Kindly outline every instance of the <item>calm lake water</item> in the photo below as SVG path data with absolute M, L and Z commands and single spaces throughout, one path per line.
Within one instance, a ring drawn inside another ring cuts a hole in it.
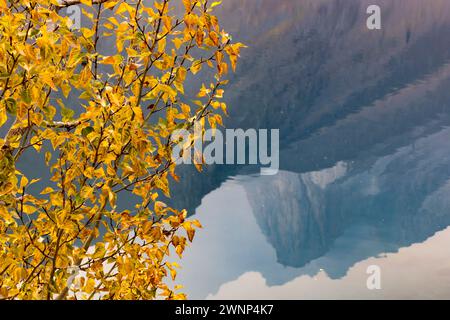
M 379 1 L 339 0 L 234 0 L 225 2 L 220 13 L 226 29 L 250 46 L 242 53 L 242 62 L 226 93 L 231 115 L 225 124 L 229 128 L 280 128 L 281 171 L 275 176 L 258 176 L 258 167 L 216 166 L 199 175 L 190 167 L 181 168 L 184 181 L 176 186 L 174 202 L 180 207 L 187 207 L 204 226 L 183 260 L 177 283 L 182 283 L 190 298 L 304 299 L 315 298 L 450 298 L 450 1 L 396 0 Z M 366 9 L 371 4 L 379 4 L 382 10 L 382 30 L 371 31 L 366 28 Z M 367 267 L 377 265 L 381 271 L 381 290 L 369 290 L 366 285 Z

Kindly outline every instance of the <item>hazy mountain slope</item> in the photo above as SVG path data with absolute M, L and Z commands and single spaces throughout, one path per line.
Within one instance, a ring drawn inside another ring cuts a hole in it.
M 225 28 L 250 45 L 243 51 L 241 62 L 226 94 L 231 116 L 225 121 L 228 128 L 280 128 L 281 147 L 281 169 L 298 172 L 305 172 L 330 167 L 340 160 L 355 160 L 375 151 L 380 155 L 387 154 L 421 135 L 420 127 L 431 121 L 437 121 L 436 126 L 428 126 L 428 130 L 434 131 L 448 122 L 450 94 L 445 88 L 449 85 L 448 62 L 450 58 L 450 48 L 444 40 L 450 27 L 450 2 L 442 1 L 428 2 L 417 0 L 378 1 L 382 8 L 382 31 L 369 31 L 366 27 L 366 9 L 371 1 L 347 0 L 299 1 L 249 0 L 243 1 L 229 0 L 224 2 L 219 14 Z M 199 190 L 197 195 L 190 192 L 180 202 L 193 210 L 205 194 L 219 186 L 227 176 L 239 173 L 242 167 L 210 167 L 207 174 L 197 174 L 193 168 L 183 168 L 189 178 L 174 188 L 178 190 Z M 384 143 L 389 137 L 391 144 Z M 411 138 L 406 140 L 394 136 Z

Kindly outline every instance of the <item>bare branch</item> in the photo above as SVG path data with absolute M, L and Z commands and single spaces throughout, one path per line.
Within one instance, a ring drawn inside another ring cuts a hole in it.
M 64 8 L 69 7 L 75 5 L 81 4 L 81 1 L 79 0 L 62 0 L 64 1 L 60 1 L 60 3 L 58 6 L 58 8 Z M 92 0 L 92 4 L 101 4 L 107 2 L 112 0 Z
M 51 122 L 44 121 L 45 126 L 49 128 L 53 128 L 66 129 L 70 130 L 76 127 L 82 123 L 81 119 L 76 121 L 66 122 L 59 121 Z

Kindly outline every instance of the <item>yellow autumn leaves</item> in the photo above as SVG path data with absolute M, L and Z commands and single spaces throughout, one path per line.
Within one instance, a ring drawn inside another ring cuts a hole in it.
M 178 129 L 192 130 L 196 122 L 209 123 L 213 128 L 223 123 L 218 111 L 226 113 L 226 105 L 222 100 L 229 66 L 234 70 L 243 44 L 233 42 L 212 12 L 221 3 L 204 0 L 160 0 L 149 3 L 141 0 L 70 0 L 63 2 L 52 0 L 23 1 L 0 1 L 0 126 L 5 135 L 0 138 L 0 299 L 151 299 L 155 298 L 182 299 L 186 296 L 166 284 L 166 277 L 175 279 L 179 266 L 168 258 L 171 253 L 181 256 L 201 226 L 198 221 L 187 219 L 187 211 L 168 207 L 163 201 L 163 195 L 170 198 L 170 182 L 179 179 L 172 157 L 171 135 Z M 29 179 L 16 169 L 16 164 L 26 152 L 42 154 L 50 173 L 40 173 L 41 181 Z M 185 83 L 194 79 L 206 67 L 215 73 L 193 96 L 186 95 Z M 72 29 L 72 23 L 62 12 L 65 7 L 80 4 L 86 23 L 80 30 Z

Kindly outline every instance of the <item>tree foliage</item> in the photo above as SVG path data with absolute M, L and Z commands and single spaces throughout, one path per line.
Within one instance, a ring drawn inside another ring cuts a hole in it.
M 176 278 L 177 264 L 167 260 L 171 251 L 181 256 L 200 225 L 198 221 L 186 219 L 186 211 L 170 208 L 160 200 L 162 195 L 170 196 L 169 180 L 178 178 L 175 172 L 172 135 L 178 129 L 191 130 L 196 122 L 214 127 L 223 121 L 219 113 L 226 112 L 226 106 L 221 100 L 228 70 L 235 68 L 242 44 L 233 42 L 228 34 L 222 30 L 212 11 L 219 3 L 206 0 L 161 0 L 149 3 L 141 0 L 0 0 L 0 128 L 4 133 L 0 140 L 0 299 L 152 299 L 161 296 L 168 299 L 180 299 L 186 296 L 167 285 L 168 277 Z M 28 191 L 43 183 L 29 179 L 15 167 L 23 154 L 34 150 L 44 155 L 51 178 L 37 193 Z M 61 12 L 72 5 L 81 5 L 85 21 L 79 30 L 72 29 L 72 21 Z M 185 84 L 198 77 L 200 69 L 207 69 L 209 81 L 195 90 L 185 90 Z M 120 211 L 118 204 L 128 193 L 137 198 L 135 207 Z M 101 52 L 102 43 L 107 45 L 108 53 Z M 189 143 L 198 138 L 192 134 Z

